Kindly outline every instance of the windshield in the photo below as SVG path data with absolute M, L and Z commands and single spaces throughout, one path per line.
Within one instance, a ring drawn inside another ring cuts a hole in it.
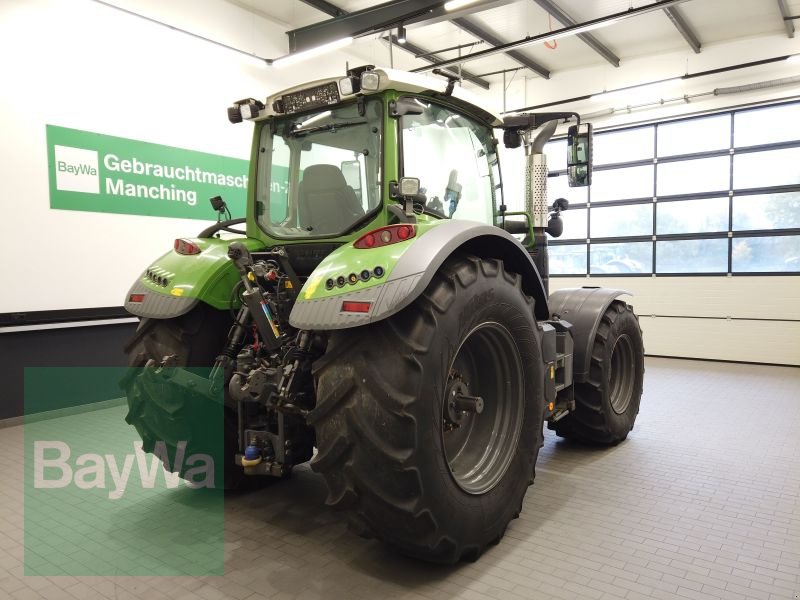
M 264 125 L 261 135 L 257 185 L 256 212 L 259 225 L 271 236 L 281 238 L 336 236 L 346 233 L 380 205 L 382 112 L 380 98 L 365 101 L 363 116 L 355 103 L 313 113 L 286 117 Z

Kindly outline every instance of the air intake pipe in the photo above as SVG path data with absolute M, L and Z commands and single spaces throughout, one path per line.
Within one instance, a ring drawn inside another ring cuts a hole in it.
M 542 125 L 534 137 L 531 129 L 525 133 L 526 171 L 525 200 L 525 209 L 531 216 L 533 220 L 534 241 L 532 257 L 544 284 L 545 293 L 549 295 L 549 257 L 546 231 L 549 213 L 547 197 L 547 181 L 548 173 L 546 157 L 543 151 L 545 145 L 556 131 L 558 120 L 551 120 Z

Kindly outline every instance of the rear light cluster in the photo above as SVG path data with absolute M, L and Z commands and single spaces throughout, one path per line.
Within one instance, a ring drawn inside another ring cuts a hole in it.
M 145 294 L 130 294 L 129 297 L 128 301 L 131 303 L 139 303 L 143 302 L 145 298 Z
M 326 282 L 326 289 L 330 290 L 336 287 L 343 287 L 347 284 L 353 285 L 360 281 L 367 282 L 371 277 L 379 278 L 383 277 L 385 273 L 385 269 L 380 266 L 376 266 L 372 271 L 365 269 L 358 274 L 354 272 L 346 276 L 342 275 L 335 278 L 329 278 Z
M 195 255 L 201 253 L 201 248 L 196 244 L 189 240 L 180 238 L 175 240 L 174 245 L 174 249 L 178 254 L 185 255 Z
M 371 249 L 389 245 L 405 241 L 416 236 L 416 226 L 408 224 L 400 224 L 398 225 L 391 225 L 374 230 L 364 235 L 354 242 L 354 247 L 358 249 Z

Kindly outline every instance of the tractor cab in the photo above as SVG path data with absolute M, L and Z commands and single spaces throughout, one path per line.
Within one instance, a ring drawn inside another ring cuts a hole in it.
M 256 184 L 248 209 L 248 236 L 286 245 L 317 240 L 349 240 L 359 232 L 405 220 L 423 221 L 456 218 L 493 224 L 502 204 L 500 173 L 493 128 L 503 125 L 500 117 L 478 107 L 476 101 L 446 78 L 435 78 L 368 66 L 349 70 L 346 78 L 321 80 L 272 95 L 264 103 L 251 99 L 239 101 L 227 110 L 231 122 L 254 121 L 257 127 Z M 419 179 L 418 189 L 413 182 L 399 185 L 402 178 Z

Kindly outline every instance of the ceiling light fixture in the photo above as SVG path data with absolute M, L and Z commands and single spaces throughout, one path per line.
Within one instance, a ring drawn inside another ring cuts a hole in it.
M 398 28 L 397 33 L 397 40 L 399 44 L 405 44 L 407 40 L 406 31 L 405 27 L 401 24 Z
M 327 52 L 345 47 L 353 42 L 353 37 L 346 37 L 322 45 L 298 52 L 285 55 L 285 56 L 267 61 L 272 67 L 279 68 L 295 64 L 304 60 L 324 54 Z
M 474 3 L 479 0 L 450 0 L 444 4 L 444 9 L 447 11 L 452 11 L 466 6 Z

